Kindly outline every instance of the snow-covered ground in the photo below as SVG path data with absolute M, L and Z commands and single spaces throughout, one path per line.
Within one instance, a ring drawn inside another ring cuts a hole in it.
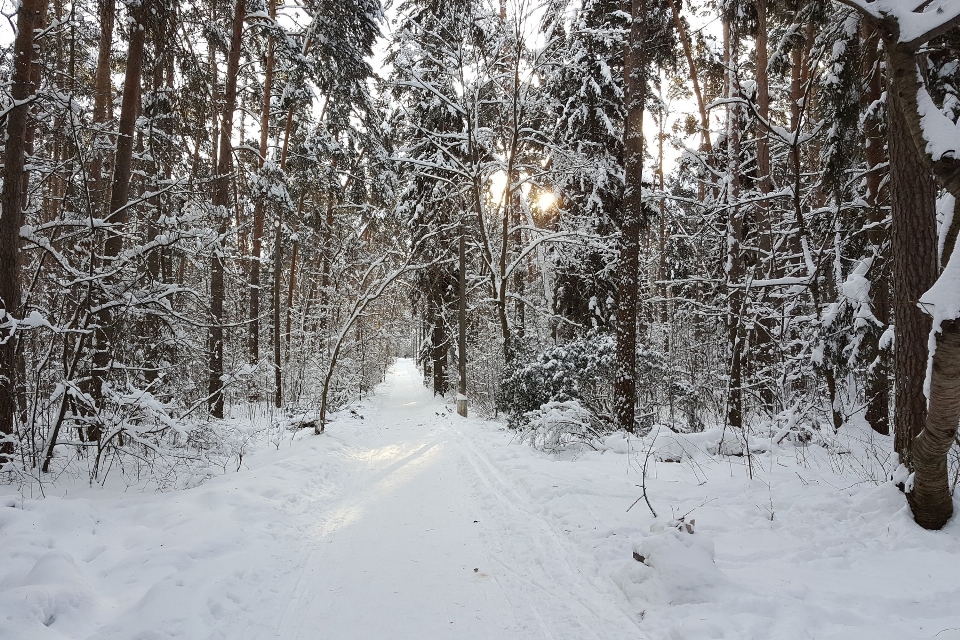
M 681 447 L 662 434 L 649 459 L 647 483 L 656 521 L 639 497 L 645 443 L 611 436 L 602 450 L 558 457 L 519 444 L 496 423 L 462 419 L 425 390 L 411 361 L 399 361 L 375 396 L 337 417 L 323 437 L 304 433 L 276 448 L 267 444 L 244 457 L 243 468 L 188 490 L 152 493 L 64 485 L 48 488 L 45 500 L 24 499 L 10 487 L 0 488 L 0 639 L 22 640 L 66 638 L 139 639 L 540 639 L 886 639 L 960 639 L 960 527 L 955 520 L 941 533 L 916 528 L 896 487 L 863 481 L 871 469 L 857 469 L 854 455 L 811 448 L 778 447 L 754 458 L 755 479 L 749 480 L 743 458 L 711 455 L 687 442 Z M 679 515 L 695 521 L 693 535 L 667 524 Z

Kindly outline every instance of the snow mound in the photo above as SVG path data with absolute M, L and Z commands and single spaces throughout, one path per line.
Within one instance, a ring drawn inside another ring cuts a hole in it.
M 634 549 L 635 553 L 643 558 L 642 562 L 653 570 L 646 580 L 652 582 L 639 592 L 651 601 L 676 605 L 703 603 L 716 599 L 718 588 L 724 586 L 728 581 L 716 564 L 714 542 L 702 533 L 690 533 L 689 523 L 673 520 L 666 522 L 657 521 L 651 527 L 652 534 L 644 538 Z
M 4 624 L 0 625 L 0 638 L 7 640 L 47 637 L 74 637 L 78 630 L 89 629 L 89 620 L 102 609 L 102 604 L 89 582 L 81 575 L 72 556 L 68 553 L 60 551 L 51 551 L 39 557 L 25 576 L 18 580 L 8 575 L 0 588 L 0 610 L 6 613 Z

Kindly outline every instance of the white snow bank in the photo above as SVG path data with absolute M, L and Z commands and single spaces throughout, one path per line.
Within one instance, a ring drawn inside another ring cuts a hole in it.
M 953 520 L 942 532 L 924 532 L 913 522 L 903 496 L 885 477 L 880 465 L 896 466 L 882 454 L 890 449 L 891 439 L 850 424 L 823 445 L 794 446 L 787 440 L 753 456 L 754 480 L 749 479 L 746 457 L 716 455 L 721 429 L 695 434 L 659 433 L 653 442 L 661 455 L 650 455 L 645 485 L 659 519 L 652 516 L 642 499 L 626 511 L 641 495 L 641 473 L 649 442 L 619 434 L 606 437 L 600 452 L 587 451 L 571 462 L 522 446 L 507 447 L 511 434 L 495 431 L 493 426 L 474 421 L 463 432 L 528 509 L 538 515 L 562 544 L 564 561 L 632 616 L 640 629 L 637 636 L 652 640 L 750 639 L 757 640 L 960 638 L 960 613 L 941 605 L 960 596 L 960 524 Z M 693 535 L 665 523 L 681 518 L 695 522 Z M 561 558 L 552 552 L 547 562 L 559 563 Z M 633 558 L 634 551 L 645 558 L 641 563 Z

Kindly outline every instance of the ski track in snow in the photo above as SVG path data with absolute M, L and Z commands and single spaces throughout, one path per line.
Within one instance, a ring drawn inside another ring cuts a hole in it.
M 419 639 L 588 640 L 811 639 L 960 638 L 960 615 L 948 605 L 960 596 L 960 527 L 955 520 L 937 534 L 913 526 L 901 497 L 891 485 L 853 484 L 828 466 L 781 453 L 758 457 L 762 480 L 749 480 L 738 459 L 706 458 L 690 464 L 651 463 L 651 497 L 663 517 L 656 522 L 641 503 L 626 511 L 639 494 L 636 443 L 613 437 L 607 450 L 557 458 L 518 444 L 495 423 L 460 418 L 425 389 L 412 362 L 400 360 L 373 397 L 335 418 L 322 438 L 304 434 L 278 448 L 264 447 L 245 459 L 245 468 L 189 490 L 153 494 L 69 485 L 53 488 L 44 500 L 24 500 L 9 487 L 0 488 L 0 640 L 110 639 L 285 640 Z M 698 525 L 694 536 L 655 525 L 692 509 Z M 644 564 L 631 559 L 633 549 L 647 556 Z

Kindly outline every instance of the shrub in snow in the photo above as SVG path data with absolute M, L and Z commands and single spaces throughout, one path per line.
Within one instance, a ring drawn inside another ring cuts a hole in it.
M 615 337 L 594 330 L 565 344 L 551 346 L 538 355 L 520 345 L 516 346 L 516 356 L 502 378 L 497 407 L 506 414 L 512 427 L 525 425 L 527 414 L 547 403 L 576 400 L 599 420 L 612 424 L 612 409 L 615 355 Z M 690 380 L 690 371 L 683 370 L 672 354 L 640 345 L 637 350 L 637 414 L 641 429 L 647 430 L 659 423 L 668 423 L 673 430 L 689 432 L 704 430 L 699 417 L 714 390 L 707 385 L 706 378 L 694 385 Z
M 603 424 L 588 410 L 575 400 L 559 402 L 547 402 L 539 408 L 524 415 L 526 426 L 522 429 L 520 439 L 543 451 L 560 452 L 571 446 L 586 444 L 596 449 L 599 445 L 602 435 Z
M 612 414 L 612 384 L 615 359 L 615 342 L 613 336 L 591 332 L 586 336 L 562 345 L 552 346 L 535 358 L 520 349 L 511 367 L 505 373 L 500 388 L 499 408 L 506 413 L 512 426 L 524 426 L 533 414 L 548 403 L 575 400 L 598 420 L 609 421 Z

